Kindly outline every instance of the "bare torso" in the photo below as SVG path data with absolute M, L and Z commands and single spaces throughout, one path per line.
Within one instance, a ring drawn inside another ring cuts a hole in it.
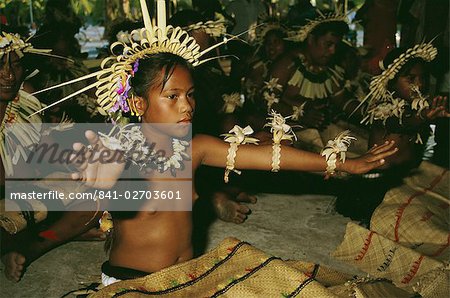
M 177 263 L 183 262 L 192 258 L 193 254 L 191 241 L 192 225 L 191 212 L 173 211 L 138 212 L 135 217 L 128 219 L 114 220 L 114 237 L 113 244 L 110 254 L 109 261 L 111 265 L 125 267 L 148 272 L 155 272 Z
M 114 219 L 114 230 L 113 241 L 109 257 L 110 264 L 114 266 L 119 266 L 151 273 L 155 272 L 175 264 L 183 262 L 192 259 L 193 255 L 192 240 L 192 212 L 188 211 L 162 211 L 146 212 L 142 211 L 137 213 L 132 218 L 124 219 Z M 193 151 L 192 162 L 192 176 L 193 178 L 196 168 L 200 165 L 200 161 Z M 192 178 L 192 202 L 194 203 L 198 196 L 195 190 L 194 183 L 194 179 Z M 167 173 L 168 177 L 172 177 Z

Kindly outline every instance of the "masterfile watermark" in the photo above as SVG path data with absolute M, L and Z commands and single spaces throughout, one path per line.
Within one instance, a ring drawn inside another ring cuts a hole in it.
M 69 130 L 58 132 L 54 124 L 42 124 L 42 130 L 57 131 L 48 138 L 42 132 L 40 141 L 21 147 L 21 152 L 13 157 L 14 174 L 5 178 L 6 211 L 14 211 L 27 210 L 27 201 L 39 201 L 44 204 L 38 204 L 47 211 L 64 211 L 76 206 L 76 210 L 92 210 L 107 209 L 113 211 L 137 211 L 141 210 L 180 211 L 192 211 L 192 195 L 191 130 L 184 125 L 145 124 L 129 125 L 125 129 L 106 124 L 76 124 Z M 79 175 L 87 166 L 106 168 L 99 176 L 89 174 Z M 16 124 L 5 127 L 10 140 L 20 140 L 15 135 Z M 85 137 L 86 130 L 93 131 L 98 139 L 93 142 Z M 93 182 L 108 181 L 108 187 L 104 188 Z M 22 132 L 33 128 L 21 127 Z

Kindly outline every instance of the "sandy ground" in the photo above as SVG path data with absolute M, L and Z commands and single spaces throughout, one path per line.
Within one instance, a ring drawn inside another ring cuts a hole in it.
M 335 213 L 333 208 L 334 198 L 330 196 L 308 195 L 299 196 L 289 195 L 261 194 L 258 198 L 258 203 L 251 207 L 253 211 L 246 223 L 239 225 L 216 221 L 209 227 L 207 249 L 214 247 L 224 238 L 232 236 L 250 243 L 270 254 L 286 259 L 299 259 L 322 264 L 350 273 L 358 273 L 353 269 L 332 259 L 329 255 L 343 239 L 345 228 L 350 219 Z M 100 264 L 108 258 L 103 251 L 103 242 L 71 242 L 52 251 L 31 264 L 22 280 L 18 283 L 13 283 L 5 279 L 2 271 L 0 279 L 0 297 L 60 297 L 69 291 L 83 287 L 83 284 L 98 281 L 100 274 Z

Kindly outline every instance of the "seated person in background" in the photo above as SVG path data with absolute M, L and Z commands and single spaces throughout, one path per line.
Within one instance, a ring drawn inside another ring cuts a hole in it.
M 447 98 L 440 96 L 430 99 L 427 93 L 429 76 L 428 63 L 434 59 L 438 51 L 430 44 L 424 43 L 410 49 L 394 49 L 386 57 L 383 62 L 385 69 L 381 75 L 374 77 L 371 81 L 370 92 L 367 98 L 367 105 L 362 122 L 370 125 L 370 144 L 380 144 L 387 140 L 395 140 L 399 149 L 399 154 L 394 158 L 389 158 L 383 168 L 395 168 L 405 174 L 421 162 L 423 154 L 423 148 L 429 134 L 429 126 L 436 118 L 449 117 L 447 106 Z M 396 74 L 393 78 L 389 77 L 392 73 Z
M 270 69 L 273 63 L 286 52 L 289 51 L 289 42 L 284 39 L 287 37 L 286 31 L 279 23 L 268 23 L 258 27 L 256 31 L 257 35 L 256 42 L 255 61 L 250 63 L 249 68 L 245 77 L 244 89 L 245 97 L 245 115 L 246 119 L 244 122 L 248 123 L 258 131 L 262 129 L 266 121 L 267 116 L 270 109 L 261 91 L 265 85 L 264 83 L 269 74 Z
M 336 131 L 327 131 L 331 122 L 335 121 L 335 115 L 340 112 L 333 105 L 334 97 L 344 96 L 344 69 L 333 62 L 337 47 L 343 36 L 348 30 L 347 19 L 345 15 L 339 14 L 324 18 L 319 16 L 308 22 L 296 31 L 289 35 L 288 39 L 299 43 L 295 49 L 286 54 L 273 64 L 267 83 L 267 87 L 263 90 L 263 94 L 267 92 L 268 107 L 276 110 L 285 116 L 291 116 L 291 120 L 305 128 L 297 133 L 299 144 L 302 148 L 318 152 L 323 148 L 330 135 L 336 135 Z
M 353 178 L 349 183 L 351 187 L 338 197 L 337 209 L 340 213 L 362 221 L 368 224 L 371 215 L 382 200 L 387 190 L 401 183 L 403 178 L 422 161 L 424 146 L 429 134 L 430 125 L 436 118 L 449 117 L 446 97 L 438 96 L 430 100 L 428 95 L 425 95 L 427 91 L 429 73 L 427 69 L 428 63 L 435 58 L 438 50 L 429 43 L 423 43 L 409 49 L 395 49 L 390 52 L 383 61 L 384 71 L 379 75 L 372 78 L 370 85 L 370 92 L 361 102 L 355 114 L 363 110 L 362 123 L 370 126 L 369 145 L 381 144 L 387 141 L 395 141 L 399 149 L 398 155 L 387 158 L 385 164 L 375 173 L 371 173 L 358 178 Z
M 42 108 L 41 104 L 38 99 L 24 90 L 25 86 L 24 80 L 33 70 L 30 66 L 30 60 L 37 60 L 36 55 L 42 53 L 42 50 L 34 49 L 30 43 L 26 43 L 20 36 L 13 33 L 7 33 L 10 31 L 6 26 L 2 26 L 2 32 L 0 36 L 0 117 L 1 121 L 0 140 L 0 199 L 1 209 L 0 216 L 1 238 L 1 259 L 5 267 L 4 272 L 7 278 L 13 281 L 19 281 L 26 267 L 49 250 L 67 242 L 95 227 L 97 223 L 93 218 L 95 212 L 80 212 L 76 211 L 60 212 L 52 212 L 42 211 L 44 203 L 36 209 L 21 205 L 20 212 L 11 212 L 5 211 L 5 178 L 24 171 L 29 168 L 24 166 L 30 147 L 38 143 L 42 137 L 40 127 L 43 122 L 40 115 L 36 114 L 30 116 Z M 90 236 L 100 237 L 105 235 L 94 230 Z M 45 57 L 39 57 L 47 60 L 49 51 L 44 51 Z M 20 124 L 11 130 L 5 129 L 15 124 Z M 63 59 L 51 57 L 60 61 Z M 25 128 L 24 124 L 29 124 Z

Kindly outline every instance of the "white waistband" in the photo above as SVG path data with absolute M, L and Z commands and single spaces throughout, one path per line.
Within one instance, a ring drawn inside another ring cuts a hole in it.
M 120 281 L 122 280 L 118 279 L 117 279 L 113 277 L 111 277 L 107 275 L 102 272 L 101 275 L 102 284 L 105 286 L 107 286 Z

